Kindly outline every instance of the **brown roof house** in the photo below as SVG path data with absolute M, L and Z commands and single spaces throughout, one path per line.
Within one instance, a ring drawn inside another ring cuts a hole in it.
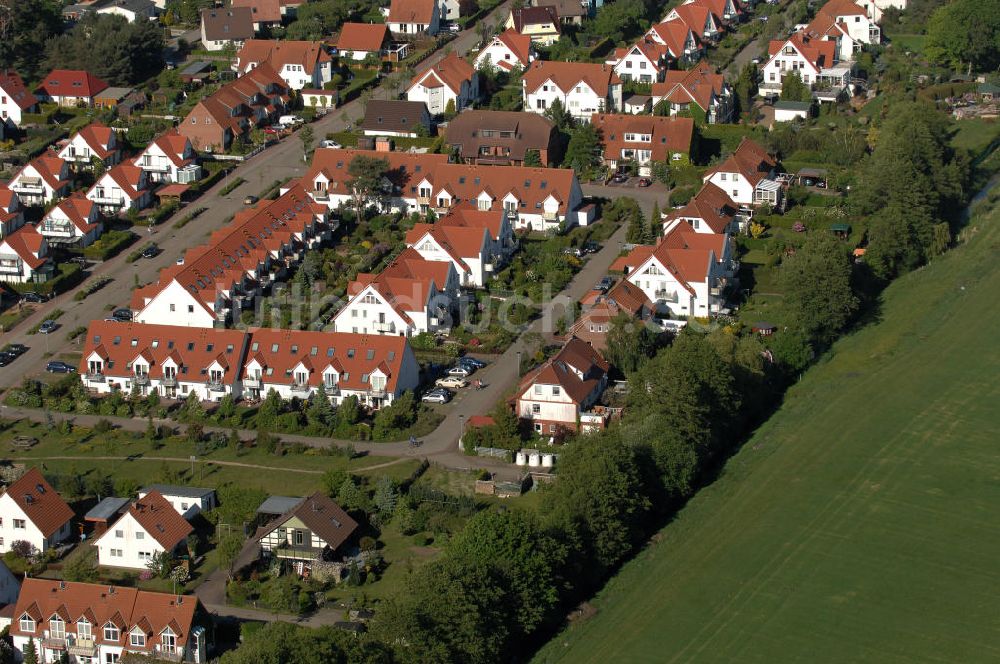
M 701 62 L 689 70 L 672 70 L 665 72 L 665 81 L 652 84 L 652 103 L 657 114 L 675 115 L 679 113 L 686 113 L 710 123 L 727 123 L 731 121 L 733 110 L 733 96 L 731 88 L 725 83 L 724 76 L 717 72 L 706 62 Z
M 15 542 L 22 541 L 29 543 L 33 551 L 44 552 L 56 546 L 71 535 L 70 527 L 74 512 L 45 479 L 37 468 L 32 468 L 19 479 L 6 487 L 0 498 L 0 552 L 10 552 Z
M 370 100 L 365 109 L 365 116 L 361 126 L 366 136 L 391 136 L 414 137 L 430 135 L 432 120 L 425 103 L 421 101 L 387 100 Z
M 270 64 L 262 63 L 243 76 L 227 84 L 210 96 L 200 101 L 189 113 L 178 127 L 178 132 L 189 139 L 196 150 L 223 151 L 229 148 L 233 140 L 244 136 L 254 127 L 268 125 L 280 115 L 289 99 L 289 92 L 286 83 Z
M 257 531 L 255 539 L 259 541 L 264 555 L 291 562 L 299 574 L 304 573 L 316 561 L 330 560 L 345 555 L 345 545 L 359 526 L 346 512 L 325 494 L 317 492 L 303 499 L 294 507 Z
M 249 7 L 221 7 L 201 10 L 201 41 L 207 51 L 220 51 L 231 45 L 238 49 L 242 46 L 244 42 L 254 37 L 254 31 L 253 10 Z
M 650 176 L 653 162 L 688 163 L 693 138 L 694 124 L 692 118 L 643 115 L 611 114 L 593 114 L 591 123 L 599 133 L 604 147 L 603 161 L 609 168 L 619 169 L 630 163 L 637 163 L 640 176 Z
M 580 339 L 571 338 L 557 354 L 523 378 L 518 388 L 516 400 L 516 414 L 523 420 L 530 422 L 536 432 L 555 436 L 561 431 L 589 430 L 604 427 L 606 423 L 603 417 L 592 418 L 591 408 L 600 397 L 607 383 L 608 363 L 596 349 Z
M 450 121 L 446 131 L 446 143 L 458 152 L 459 158 L 466 164 L 523 165 L 530 150 L 536 152 L 541 166 L 554 166 L 561 158 L 558 136 L 555 126 L 548 118 L 534 113 L 510 111 L 467 110 Z
M 145 570 L 156 554 L 173 553 L 186 547 L 186 539 L 193 531 L 193 527 L 158 491 L 151 491 L 142 498 L 135 501 L 126 512 L 97 539 L 98 561 L 100 565 Z
M 570 335 L 586 342 L 601 353 L 607 349 L 607 336 L 615 319 L 622 316 L 632 319 L 637 326 L 650 320 L 655 310 L 655 306 L 638 286 L 626 280 L 622 280 L 605 293 L 595 289 L 581 300 L 582 313 L 580 318 L 570 331 Z

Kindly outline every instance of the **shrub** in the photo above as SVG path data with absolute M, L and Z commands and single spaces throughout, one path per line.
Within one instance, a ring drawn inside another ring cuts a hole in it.
M 102 418 L 96 422 L 94 426 L 94 432 L 100 435 L 104 435 L 112 431 L 114 427 L 110 421 L 104 418 Z

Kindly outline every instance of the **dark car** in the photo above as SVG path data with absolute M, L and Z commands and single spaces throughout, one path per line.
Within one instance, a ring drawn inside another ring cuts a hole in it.
M 612 287 L 613 281 L 611 277 L 605 276 L 593 287 L 593 290 L 601 291 L 602 292 L 606 292 Z
M 601 250 L 601 245 L 596 242 L 592 241 L 588 241 L 583 244 L 582 248 L 584 252 L 588 254 L 592 254 L 596 253 Z
M 58 328 L 58 324 L 53 320 L 45 320 L 39 325 L 38 332 L 42 334 L 49 334 L 53 332 Z
M 13 343 L 15 344 L 10 344 L 2 350 L 5 352 L 14 355 L 15 357 L 24 354 L 29 349 L 25 345 L 17 343 Z
M 17 356 L 9 352 L 4 351 L 0 351 L 0 367 L 5 366 L 11 363 L 15 360 Z
M 45 300 L 43 296 L 37 293 L 28 292 L 23 294 L 21 301 L 23 303 L 32 303 L 39 304 L 44 302 Z
M 122 322 L 132 322 L 133 314 L 131 310 L 127 308 L 117 308 L 112 313 L 112 317 L 116 320 Z
M 628 181 L 629 177 L 626 173 L 617 173 L 612 177 L 612 182 L 617 183 L 624 183 Z
M 46 366 L 46 371 L 50 373 L 72 373 L 76 372 L 76 368 L 62 361 L 49 361 Z
M 142 249 L 141 256 L 148 259 L 156 257 L 159 253 L 159 249 L 157 245 L 152 244 Z
M 641 187 L 647 187 L 651 186 L 652 182 L 651 179 L 647 178 L 640 178 L 638 182 L 638 186 Z
M 485 367 L 487 363 L 483 361 L 473 357 L 469 356 L 463 356 L 458 359 L 458 364 L 466 364 L 474 367 L 478 369 Z

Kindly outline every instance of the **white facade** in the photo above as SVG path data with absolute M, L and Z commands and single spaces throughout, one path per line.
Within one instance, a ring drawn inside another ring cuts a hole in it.
M 135 316 L 136 322 L 193 327 L 214 327 L 216 317 L 214 313 L 205 308 L 201 301 L 195 297 L 177 281 L 173 281 L 158 293 L 144 306 L 139 309 Z
M 754 186 L 742 173 L 736 172 L 721 172 L 717 171 L 708 176 L 704 181 L 713 183 L 725 192 L 735 203 L 743 205 L 752 205 L 754 202 Z
M 377 289 L 370 285 L 353 297 L 338 313 L 333 322 L 335 331 L 368 334 L 384 334 L 412 336 L 419 333 L 436 331 L 450 322 L 441 319 L 439 304 L 445 307 L 450 307 L 450 298 L 436 289 L 427 294 L 427 299 L 423 302 L 407 302 L 400 306 L 410 320 L 408 321 L 395 309 Z M 449 279 L 453 279 L 456 287 L 458 279 L 451 275 Z
M 312 72 L 307 72 L 304 66 L 300 64 L 285 64 L 278 73 L 291 89 L 298 90 L 305 88 L 321 88 L 332 79 L 332 65 L 330 61 L 315 64 Z
M 640 47 L 634 45 L 629 47 L 626 54 L 614 64 L 614 70 L 623 81 L 635 81 L 641 83 L 651 83 L 661 81 L 663 77 L 663 72 L 666 65 L 652 60 Z
M 70 519 L 50 536 L 46 538 L 41 531 L 7 492 L 0 496 L 0 553 L 11 551 L 12 543 L 19 541 L 25 541 L 31 544 L 36 552 L 45 552 L 59 544 L 70 536 Z
M 57 205 L 45 215 L 37 227 L 38 232 L 48 240 L 53 240 L 86 247 L 90 245 L 100 237 L 103 229 L 98 213 L 97 207 L 93 206 L 87 222 L 97 225 L 85 233 L 71 220 L 63 208 Z
M 146 186 L 146 174 L 144 170 L 140 176 L 137 191 L 131 191 L 125 188 L 110 173 L 106 173 L 86 192 L 86 198 L 100 207 L 102 211 L 113 214 L 132 210 L 139 211 L 149 206 L 151 199 L 150 193 Z
M 162 487 L 154 487 L 162 496 L 180 515 L 189 520 L 202 511 L 207 511 L 215 508 L 215 496 L 214 492 L 209 492 L 199 496 L 171 494 L 169 491 Z M 137 495 L 140 500 L 144 498 L 150 492 L 146 490 L 142 490 Z
M 559 385 L 551 385 L 539 383 L 535 383 L 523 392 L 518 400 L 518 418 L 533 421 L 533 428 L 540 433 L 554 433 L 556 425 L 561 425 L 575 430 L 579 410 L 578 406 Z
M 407 91 L 407 100 L 425 103 L 430 115 L 440 115 L 445 112 L 450 101 L 454 103 L 454 109 L 456 113 L 473 103 L 479 96 L 478 74 L 473 72 L 471 80 L 462 80 L 458 91 L 453 90 L 446 84 L 441 83 L 430 69 L 422 80 L 412 85 Z
M 194 392 L 201 401 L 221 401 L 225 395 L 230 394 L 235 398 L 241 397 L 239 384 L 223 380 L 226 370 L 215 360 L 208 367 L 181 367 L 171 358 L 164 359 L 161 368 L 163 374 L 155 378 L 150 376 L 148 360 L 139 355 L 133 360 L 131 369 L 121 366 L 107 367 L 104 359 L 95 350 L 86 359 L 86 370 L 80 377 L 85 387 L 99 394 L 107 394 L 116 389 L 129 394 L 137 383 L 140 394 L 147 395 L 154 391 L 168 398 L 184 399 Z
M 29 162 L 8 184 L 9 188 L 17 194 L 22 203 L 29 206 L 42 206 L 53 201 L 57 198 L 65 195 L 68 186 L 64 185 L 57 189 L 35 169 L 33 164 Z M 64 164 L 60 179 L 68 183 L 69 176 L 68 167 Z
M 861 6 L 867 13 L 870 18 L 877 23 L 881 22 L 883 12 L 890 8 L 894 8 L 905 11 L 908 0 L 855 0 L 855 4 Z
M 0 243 L 0 282 L 20 283 L 41 282 L 47 281 L 53 269 L 53 262 L 47 258 L 47 244 L 43 238 L 37 253 L 32 255 L 36 259 L 41 259 L 42 263 L 36 266 L 31 263 L 31 256 L 23 256 L 10 245 L 9 240 L 13 235 L 4 238 Z M 34 232 L 31 226 L 27 226 L 18 232 Z M 25 248 L 26 251 L 31 252 L 31 248 Z
M 442 10 L 440 4 L 434 0 L 432 12 L 429 23 L 420 23 L 409 21 L 394 20 L 394 17 L 390 16 L 386 21 L 390 32 L 394 34 L 414 36 L 422 34 L 433 36 L 439 33 Z
M 523 106 L 525 111 L 542 114 L 551 107 L 554 101 L 559 100 L 565 109 L 577 120 L 588 123 L 594 113 L 616 112 L 622 108 L 621 85 L 610 84 L 608 96 L 603 97 L 582 80 L 576 83 L 571 89 L 564 91 L 549 78 L 534 91 L 528 91 L 522 80 Z
M 58 156 L 66 162 L 83 166 L 90 166 L 92 158 L 98 156 L 78 131 L 59 152 Z M 117 163 L 117 152 L 113 152 L 104 163 L 109 167 Z M 113 150 L 117 147 L 115 137 L 115 132 L 110 132 L 111 139 L 108 147 Z
M 97 14 L 116 15 L 125 18 L 128 22 L 133 23 L 140 20 L 154 20 L 157 18 L 156 5 L 151 3 L 146 9 L 135 9 L 128 7 L 112 4 L 96 10 Z
M 762 67 L 762 81 L 759 89 L 766 90 L 780 91 L 782 86 L 782 80 L 785 75 L 791 73 L 797 73 L 806 85 L 811 86 L 817 82 L 820 73 L 820 69 L 801 53 L 794 43 L 789 41 Z
M 192 176 L 195 181 L 200 175 L 200 167 L 193 163 L 178 167 L 177 161 L 193 160 L 196 156 L 189 140 L 186 141 L 183 153 L 169 157 L 161 145 L 155 141 L 151 142 L 136 159 L 132 162 L 144 171 L 151 182 L 186 182 L 193 181 L 186 176 L 193 171 Z M 180 176 L 183 171 L 185 173 L 184 177 Z
M 528 63 L 522 63 L 519 58 L 499 36 L 495 36 L 488 46 L 481 51 L 475 59 L 473 65 L 477 70 L 483 67 L 488 63 L 495 67 L 508 68 L 523 68 L 535 60 L 535 55 L 533 51 L 529 52 Z
M 723 302 L 719 295 L 721 291 L 719 280 L 728 277 L 724 267 L 728 262 L 728 256 L 720 263 L 713 252 L 706 252 L 705 276 L 703 280 L 682 281 L 677 277 L 658 260 L 654 254 L 627 276 L 628 281 L 641 288 L 648 298 L 659 306 L 668 308 L 672 316 L 683 317 L 694 316 L 703 317 L 720 312 Z
M 164 551 L 164 547 L 148 532 L 139 523 L 131 513 L 126 512 L 121 518 L 108 528 L 106 532 L 98 538 L 95 544 L 98 551 L 98 563 L 103 566 L 116 567 L 142 570 L 147 568 L 147 564 L 152 561 L 154 555 Z
M 23 110 L 11 94 L 0 86 L 0 116 L 8 125 L 21 126 L 23 114 L 27 109 Z M 22 94 L 29 94 L 26 90 Z

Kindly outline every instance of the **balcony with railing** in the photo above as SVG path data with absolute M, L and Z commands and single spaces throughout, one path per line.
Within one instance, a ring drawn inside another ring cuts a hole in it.
M 221 379 L 209 379 L 205 384 L 208 390 L 214 392 L 225 392 L 225 386 Z
M 84 380 L 88 382 L 97 383 L 102 383 L 106 382 L 106 376 L 102 372 L 99 371 L 95 372 L 88 372 L 84 374 Z
M 558 211 L 548 212 L 550 211 L 543 211 L 542 218 L 546 221 L 559 221 L 559 216 Z
M 166 649 L 163 645 L 157 644 L 155 648 L 154 659 L 172 662 L 183 662 L 185 657 L 184 648 L 181 646 L 176 646 L 171 650 Z
M 75 228 L 71 223 L 60 224 L 48 222 L 43 224 L 38 228 L 42 235 L 53 237 L 58 237 L 71 238 L 75 236 Z
M 23 262 L 19 259 L 0 259 L 0 274 L 19 275 L 23 273 Z
M 302 382 L 294 382 L 291 386 L 290 390 L 294 393 L 306 394 L 310 392 L 311 388 L 308 383 Z
M 70 655 L 77 657 L 96 657 L 97 653 L 97 645 L 95 640 L 91 638 L 80 638 L 78 637 L 69 639 L 68 651 Z
M 680 300 L 676 291 L 671 291 L 664 289 L 655 290 L 654 296 L 656 300 L 671 303 L 676 303 Z
M 388 333 L 390 334 L 395 333 L 396 328 L 394 322 L 378 322 L 374 324 L 374 328 L 376 332 L 383 333 Z
M 262 381 L 260 377 L 248 377 L 243 379 L 243 386 L 248 389 L 262 389 Z
M 17 193 L 42 194 L 45 192 L 44 185 L 41 178 L 21 178 L 10 188 Z
M 106 195 L 97 195 L 91 199 L 94 203 L 100 206 L 111 207 L 121 207 L 125 206 L 126 202 L 123 196 Z
M 296 545 L 286 542 L 281 544 L 273 550 L 274 554 L 277 558 L 293 559 L 298 560 L 319 560 L 323 557 L 324 547 L 315 547 L 303 545 Z
M 178 381 L 176 374 L 172 374 L 166 375 L 161 379 L 161 384 L 166 387 L 177 387 Z
M 140 386 L 148 386 L 150 383 L 150 378 L 148 373 L 136 373 L 133 378 L 136 384 Z
M 324 384 L 324 388 L 327 396 L 338 396 L 340 393 L 339 384 L 335 382 L 325 381 Z
M 384 389 L 378 389 L 372 388 L 367 391 L 367 395 L 371 398 L 380 399 L 385 398 L 387 393 Z
M 47 636 L 41 639 L 41 645 L 43 649 L 56 650 L 67 650 L 67 640 L 65 636 L 61 637 L 55 637 Z

